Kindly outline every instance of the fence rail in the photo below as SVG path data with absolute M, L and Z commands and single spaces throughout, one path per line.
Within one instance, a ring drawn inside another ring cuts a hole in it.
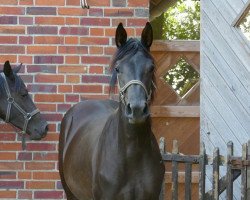
M 178 166 L 181 162 L 185 167 L 184 174 L 185 172 L 185 200 L 191 200 L 192 198 L 191 193 L 192 195 L 192 165 L 199 165 L 199 200 L 218 200 L 221 194 L 226 190 L 226 200 L 232 200 L 234 195 L 233 183 L 241 174 L 241 195 L 238 199 L 245 200 L 250 199 L 250 141 L 247 143 L 242 145 L 242 156 L 234 156 L 233 146 L 233 142 L 228 142 L 227 147 L 227 156 L 220 155 L 220 151 L 219 148 L 215 148 L 211 156 L 206 154 L 205 144 L 202 144 L 201 146 L 199 155 L 184 155 L 179 152 L 178 142 L 173 140 L 173 148 L 171 153 L 165 151 L 165 138 L 160 138 L 159 146 L 162 156 L 162 158 L 165 163 L 172 163 L 172 169 L 171 192 L 167 193 L 171 195 L 171 200 L 178 200 L 178 175 L 179 173 Z M 212 166 L 212 177 L 210 177 L 212 181 L 212 187 L 210 191 L 206 191 L 206 166 Z M 160 200 L 165 200 L 166 196 L 165 187 L 165 180 L 164 180 L 161 193 Z M 226 175 L 220 178 L 220 166 L 226 166 Z

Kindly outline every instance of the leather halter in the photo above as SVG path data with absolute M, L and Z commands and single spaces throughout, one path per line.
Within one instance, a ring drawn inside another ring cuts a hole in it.
M 139 80 L 132 80 L 128 82 L 121 88 L 120 87 L 119 80 L 117 77 L 117 79 L 119 90 L 120 97 L 123 104 L 126 105 L 125 99 L 125 95 L 124 95 L 127 89 L 132 85 L 139 85 L 144 89 L 146 96 L 147 103 L 149 104 L 149 103 L 151 99 L 152 90 L 150 88 L 150 90 L 149 94 L 144 84 Z M 153 87 L 154 86 L 155 88 L 155 85 L 152 80 Z
M 24 123 L 22 131 L 21 130 L 22 136 L 22 144 L 25 145 L 24 142 L 25 142 L 24 139 L 25 139 L 24 134 L 26 133 L 28 124 L 32 117 L 39 113 L 40 113 L 39 109 L 36 109 L 30 113 L 28 113 L 21 108 L 15 101 L 13 97 L 11 95 L 10 91 L 6 78 L 5 74 L 2 71 L 1 75 L 4 81 L 4 86 L 7 96 L 7 100 L 8 104 L 7 109 L 5 120 L 6 123 L 9 123 L 10 121 L 10 117 L 12 105 L 20 112 L 21 112 L 24 118 Z

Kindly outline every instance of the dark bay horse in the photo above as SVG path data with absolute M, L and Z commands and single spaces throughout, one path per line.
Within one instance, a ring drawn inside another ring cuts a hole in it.
M 3 69 L 0 73 L 0 118 L 22 130 L 22 134 L 26 133 L 30 135 L 30 140 L 39 140 L 46 136 L 48 129 L 48 125 L 46 121 L 42 119 L 41 115 L 39 111 L 36 107 L 33 101 L 29 95 L 27 89 L 22 80 L 17 74 L 22 66 L 20 65 L 17 67 L 12 69 L 11 65 L 10 65 L 9 61 L 6 61 Z
M 59 143 L 59 170 L 63 187 L 69 200 L 158 200 L 165 170 L 159 150 L 157 142 L 151 130 L 151 124 L 149 112 L 149 106 L 154 87 L 153 81 L 154 77 L 154 61 L 149 51 L 152 43 L 153 34 L 151 25 L 147 23 L 142 33 L 141 40 L 133 39 L 127 40 L 127 34 L 121 23 L 117 27 L 115 40 L 118 48 L 117 52 L 112 63 L 113 74 L 111 80 L 111 87 L 118 81 L 120 102 L 109 100 L 87 100 L 77 104 L 68 111 L 65 115 L 62 122 Z

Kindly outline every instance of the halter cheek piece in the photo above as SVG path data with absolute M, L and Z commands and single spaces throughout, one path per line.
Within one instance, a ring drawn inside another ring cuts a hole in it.
M 25 140 L 24 134 L 26 133 L 28 124 L 29 122 L 32 118 L 34 116 L 38 113 L 40 113 L 39 109 L 36 109 L 30 113 L 28 113 L 21 108 L 15 101 L 13 97 L 11 95 L 9 87 L 4 73 L 1 73 L 1 75 L 4 81 L 4 86 L 7 96 L 7 100 L 8 104 L 7 109 L 5 121 L 7 123 L 9 123 L 11 111 L 12 105 L 20 112 L 23 114 L 24 119 L 24 123 L 22 131 L 21 130 L 22 136 L 22 144 L 24 148 L 25 142 L 24 138 Z
M 127 83 L 121 88 L 120 88 L 119 79 L 117 78 L 118 85 L 119 91 L 120 97 L 123 104 L 126 105 L 125 99 L 125 95 L 124 95 L 127 89 L 132 85 L 139 85 L 144 89 L 146 96 L 147 103 L 149 104 L 151 99 L 152 90 L 150 88 L 150 90 L 149 94 L 144 84 L 139 80 L 132 80 Z M 152 83 L 155 88 L 155 85 L 153 81 L 152 82 Z

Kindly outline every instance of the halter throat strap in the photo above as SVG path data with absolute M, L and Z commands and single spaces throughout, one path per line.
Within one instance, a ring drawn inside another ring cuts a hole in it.
M 12 105 L 23 115 L 24 119 L 24 123 L 22 131 L 22 134 L 25 134 L 27 130 L 28 123 L 31 119 L 34 116 L 41 111 L 38 110 L 40 109 L 36 109 L 30 113 L 28 113 L 21 108 L 15 101 L 13 97 L 11 95 L 10 91 L 5 74 L 2 71 L 1 75 L 4 81 L 4 86 L 7 96 L 7 102 L 8 102 L 6 114 L 5 121 L 7 123 L 11 122 L 10 121 L 10 117 Z

